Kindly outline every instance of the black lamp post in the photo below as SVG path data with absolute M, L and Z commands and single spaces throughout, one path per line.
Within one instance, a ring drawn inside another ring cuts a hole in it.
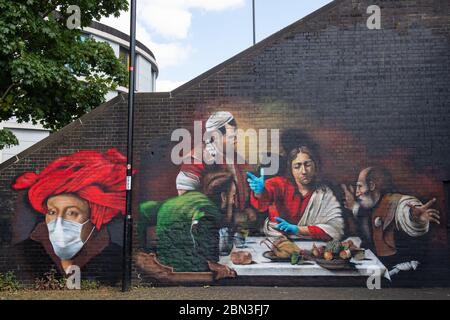
M 253 0 L 252 3 L 253 22 L 253 45 L 255 45 L 256 41 L 256 31 L 255 14 L 255 0 Z
M 133 131 L 134 109 L 135 79 L 135 69 L 136 23 L 136 0 L 131 0 L 131 12 L 130 35 L 130 52 L 129 75 L 128 109 L 128 123 L 127 146 L 127 165 L 126 188 L 126 213 L 124 219 L 124 230 L 123 253 L 123 264 L 122 287 L 123 292 L 130 290 L 131 280 L 132 258 L 132 226 L 133 222 L 132 215 L 132 173 L 133 169 L 132 165 L 133 159 Z

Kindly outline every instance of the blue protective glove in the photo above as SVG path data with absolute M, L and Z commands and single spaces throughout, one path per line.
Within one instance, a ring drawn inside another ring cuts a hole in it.
M 299 231 L 299 227 L 296 225 L 288 223 L 287 221 L 279 217 L 276 217 L 275 220 L 280 223 L 275 226 L 278 229 L 287 233 L 289 233 L 297 235 Z
M 264 169 L 262 168 L 260 172 L 260 178 L 257 177 L 250 172 L 247 172 L 247 176 L 248 178 L 247 180 L 249 184 L 250 189 L 256 194 L 261 194 L 264 190 Z

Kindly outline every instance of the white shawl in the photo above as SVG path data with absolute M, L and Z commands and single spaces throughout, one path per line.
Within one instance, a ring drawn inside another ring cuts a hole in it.
M 342 210 L 340 204 L 329 187 L 325 186 L 320 186 L 315 190 L 310 199 L 304 213 L 299 221 L 298 226 L 316 226 L 320 228 L 332 238 L 336 240 L 341 239 L 344 234 L 344 220 L 342 216 Z M 281 234 L 275 227 L 277 223 L 267 221 L 264 225 L 264 233 L 268 236 L 280 236 Z

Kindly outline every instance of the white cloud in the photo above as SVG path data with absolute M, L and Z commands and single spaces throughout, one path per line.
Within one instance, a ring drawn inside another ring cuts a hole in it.
M 146 0 L 138 2 L 137 6 L 138 16 L 138 20 L 149 29 L 159 35 L 165 37 L 170 37 L 178 39 L 186 39 L 191 23 L 192 15 L 191 10 L 198 9 L 206 11 L 219 11 L 236 8 L 244 5 L 246 0 Z
M 139 23 L 136 28 L 136 35 L 137 39 L 148 47 L 155 55 L 157 63 L 161 71 L 165 68 L 178 65 L 187 61 L 190 55 L 193 51 L 191 45 L 179 41 L 165 42 L 157 42 L 152 40 L 151 34 L 147 31 L 148 30 Z
M 241 7 L 245 4 L 245 0 L 143 0 L 137 2 L 137 26 L 143 26 L 147 31 L 153 35 L 158 35 L 170 39 L 184 39 L 187 37 L 191 23 L 192 15 L 191 10 L 198 9 L 208 11 L 219 11 Z M 101 19 L 101 22 L 116 28 L 124 32 L 129 33 L 129 12 L 123 12 L 119 18 L 111 17 Z
M 150 49 L 155 55 L 160 71 L 168 67 L 177 65 L 185 62 L 193 51 L 191 46 L 178 40 L 174 41 L 174 40 L 163 42 L 157 42 L 153 40 L 152 34 L 143 24 L 139 19 L 136 28 L 136 38 Z M 119 18 L 110 17 L 106 18 L 102 18 L 100 22 L 115 28 L 129 35 L 130 22 L 128 13 L 124 13 Z
M 183 2 L 185 3 L 190 7 L 194 8 L 198 8 L 210 11 L 219 11 L 227 9 L 232 9 L 241 7 L 245 4 L 245 0 L 188 0 L 184 1 L 182 0 L 179 2 Z
M 155 55 L 160 71 L 160 75 L 164 75 L 164 69 L 168 67 L 179 65 L 187 61 L 194 50 L 190 44 L 186 42 L 191 24 L 192 16 L 192 10 L 219 11 L 237 8 L 243 6 L 246 0 L 141 0 L 137 2 L 137 18 L 136 35 L 137 39 L 149 48 Z M 116 18 L 114 17 L 102 18 L 100 22 L 115 28 L 129 35 L 130 23 L 130 11 L 122 13 L 120 17 Z M 161 87 L 170 88 L 170 83 L 175 84 L 180 83 L 176 81 L 165 80 L 165 84 L 161 84 Z M 156 36 L 158 36 L 158 41 L 154 41 Z M 158 79 L 157 82 L 162 81 Z
M 157 52 L 157 60 L 158 66 L 162 69 L 172 66 L 175 66 L 183 63 L 187 61 L 192 52 L 194 51 L 190 45 L 185 45 L 181 43 L 154 43 L 151 47 L 153 52 Z
M 177 88 L 187 82 L 188 81 L 180 81 L 164 80 L 158 79 L 156 83 L 156 91 L 159 92 L 168 92 L 173 90 Z
M 161 2 L 160 4 L 158 0 L 152 0 L 139 3 L 138 13 L 138 19 L 141 24 L 154 33 L 167 38 L 184 39 L 187 37 L 191 22 L 192 14 L 187 10 L 181 6 L 176 5 L 173 1 Z

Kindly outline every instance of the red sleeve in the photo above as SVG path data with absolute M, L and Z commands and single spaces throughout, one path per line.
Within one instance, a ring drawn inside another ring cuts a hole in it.
M 312 238 L 316 240 L 329 241 L 333 240 L 332 239 L 324 230 L 319 227 L 315 226 L 308 226 L 308 229 Z
M 266 190 L 264 190 L 264 191 L 260 196 L 259 198 L 256 198 L 253 191 L 251 191 L 250 198 L 250 204 L 256 209 L 261 212 L 263 212 L 267 211 L 271 203 L 269 198 L 268 197 L 267 193 L 266 195 Z
M 277 177 L 269 179 L 265 183 L 264 190 L 260 197 L 256 198 L 253 191 L 251 191 L 250 198 L 250 204 L 260 212 L 264 212 L 268 210 L 270 205 L 274 203 L 274 201 L 278 198 L 281 193 L 281 190 L 283 187 L 281 180 Z

